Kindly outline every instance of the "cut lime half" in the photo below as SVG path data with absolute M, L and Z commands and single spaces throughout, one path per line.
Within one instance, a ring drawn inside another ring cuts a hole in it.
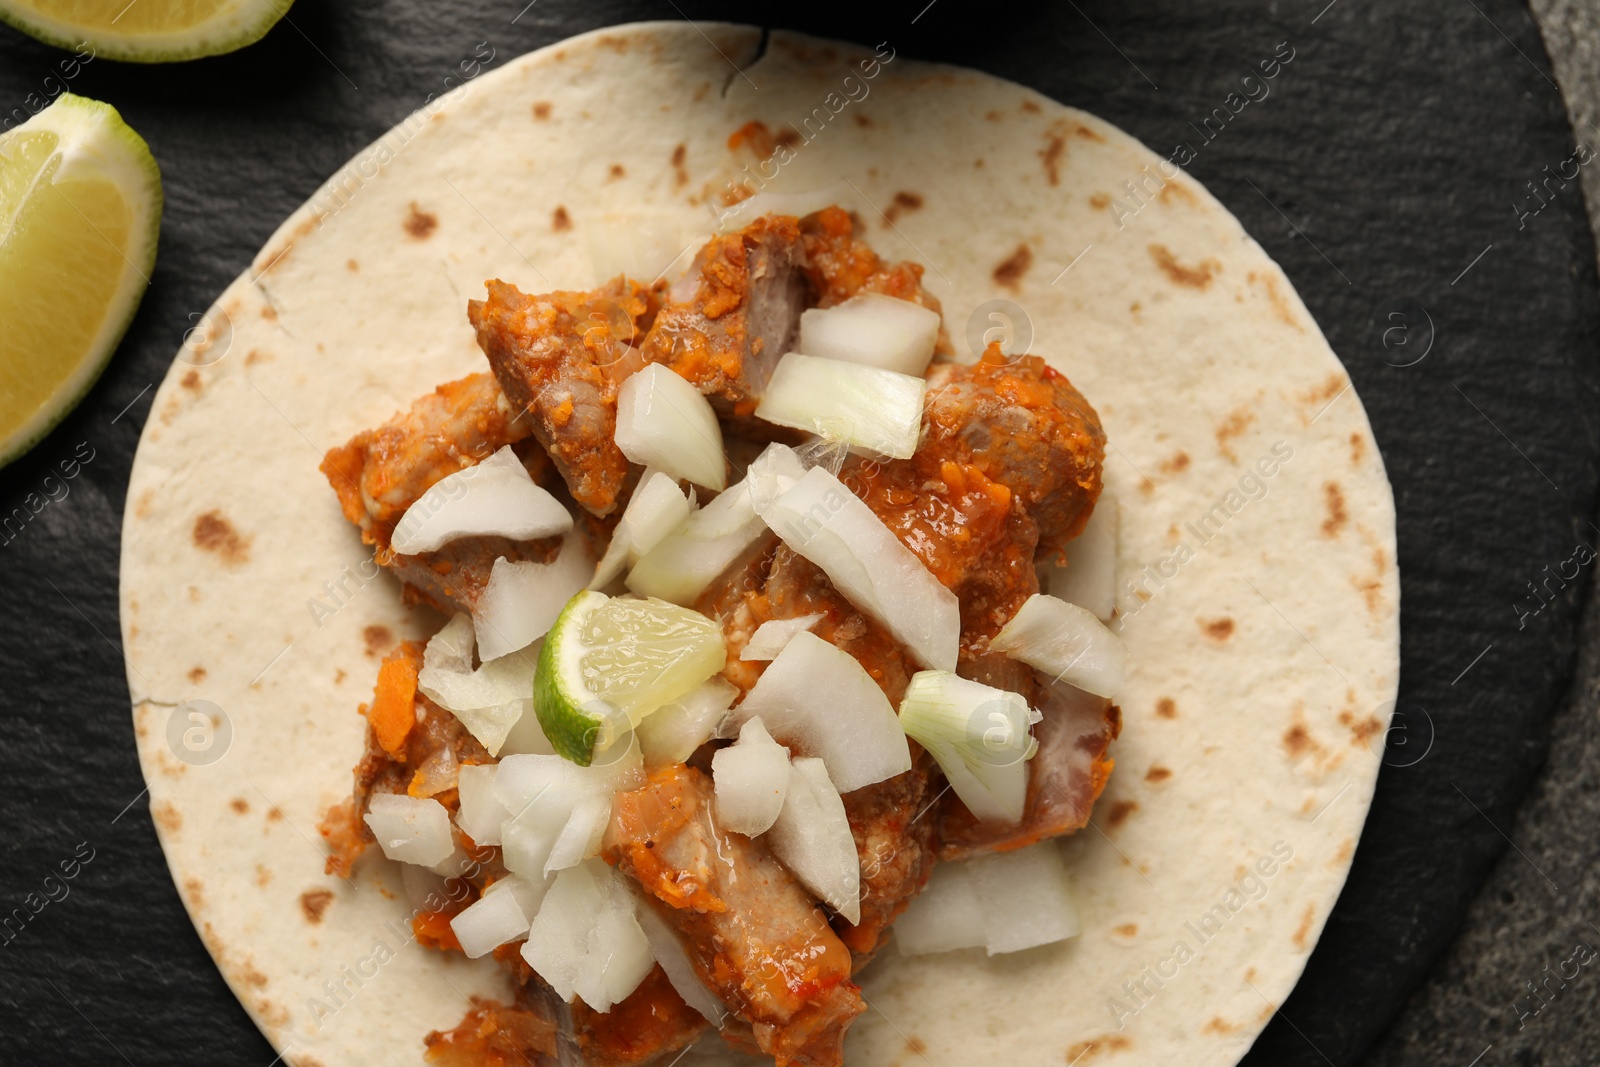
M 95 57 L 138 63 L 174 62 L 231 52 L 261 39 L 288 10 L 293 0 L 0 0 L 0 20 L 38 39 L 68 50 L 85 51 Z
M 559 754 L 585 767 L 621 739 L 649 713 L 680 698 L 726 666 L 726 654 L 721 630 L 714 621 L 695 611 L 657 599 L 611 598 L 595 591 L 583 591 L 570 600 L 547 635 L 539 659 L 534 684 L 535 711 L 546 736 Z
M 32 119 L 0 136 L 0 467 L 27 450 L 73 408 L 97 379 L 133 317 L 153 269 L 163 202 L 159 169 L 145 143 L 109 105 L 65 93 Z

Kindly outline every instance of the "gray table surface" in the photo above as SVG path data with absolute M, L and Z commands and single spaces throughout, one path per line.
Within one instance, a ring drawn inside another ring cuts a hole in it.
M 1584 967 L 1566 960 L 1588 958 L 1579 945 L 1600 952 L 1600 852 L 1595 835 L 1600 822 L 1600 603 L 1591 574 L 1573 684 L 1550 723 L 1549 762 L 1510 826 L 1502 826 L 1512 845 L 1502 856 L 1471 907 L 1458 937 L 1365 1060 L 1372 1067 L 1429 1064 L 1487 1067 L 1510 1064 L 1546 1067 L 1593 1067 L 1600 1059 L 1600 956 Z M 1576 142 L 1600 151 L 1600 0 L 1530 0 L 1558 83 L 1566 101 Z M 1581 176 L 1591 225 L 1600 240 L 1600 172 L 1586 167 Z

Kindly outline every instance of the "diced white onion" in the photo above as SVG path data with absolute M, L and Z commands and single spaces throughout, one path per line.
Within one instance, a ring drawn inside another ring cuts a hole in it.
M 950 672 L 922 671 L 912 677 L 900 708 L 899 722 L 905 733 L 919 742 L 937 760 L 955 793 L 978 819 L 1018 822 L 1024 810 L 1028 777 L 1026 763 L 1038 749 L 1029 727 L 1041 717 L 1020 695 L 962 678 Z
M 789 619 L 775 619 L 762 623 L 754 632 L 740 653 L 740 659 L 746 661 L 761 661 L 774 659 L 797 633 L 810 631 L 823 616 L 820 612 Z
M 551 494 L 534 483 L 509 444 L 480 463 L 448 475 L 429 488 L 403 515 L 392 534 L 391 546 L 395 552 L 408 555 L 434 551 L 453 540 L 469 536 L 502 536 L 519 542 L 562 534 L 573 528 L 573 517 Z
M 900 955 L 912 956 L 985 946 L 985 903 L 979 899 L 965 862 L 936 863 L 923 891 L 915 897 L 893 925 L 894 938 Z
M 937 341 L 941 321 L 940 314 L 915 303 L 879 293 L 862 293 L 828 309 L 815 308 L 803 311 L 800 322 L 799 350 L 810 356 L 847 361 L 919 377 L 925 374 Z
M 990 648 L 1005 653 L 1049 675 L 1053 681 L 1063 681 L 1098 696 L 1113 697 L 1123 684 L 1127 658 L 1126 646 L 1088 610 L 1042 593 L 1030 596 L 1012 618 L 990 641 Z
M 788 192 L 760 192 L 723 211 L 719 217 L 718 233 L 726 234 L 741 229 L 763 215 L 773 214 L 803 217 L 831 206 L 850 203 L 852 191 L 847 183 L 840 181 L 819 189 Z
M 611 816 L 612 798 L 608 794 L 587 796 L 576 804 L 568 821 L 553 846 L 550 856 L 545 865 L 545 872 L 549 873 L 573 866 L 585 859 L 599 854 L 602 840 Z
M 772 736 L 805 754 L 823 759 L 834 784 L 844 794 L 911 769 L 910 749 L 896 713 L 879 686 L 854 657 L 811 633 L 797 634 L 770 664 L 730 718 L 730 725 L 740 726 L 758 714 Z
M 765 523 L 756 514 L 746 480 L 732 486 L 693 514 L 654 548 L 642 556 L 629 573 L 625 584 L 630 591 L 688 606 L 767 532 Z
M 1052 596 L 1087 609 L 1103 622 L 1110 623 L 1115 606 L 1118 527 L 1118 513 L 1116 501 L 1109 492 L 1103 491 L 1082 533 L 1066 546 L 1066 565 L 1050 567 L 1047 590 Z
M 594 573 L 594 560 L 582 535 L 575 529 L 565 538 L 557 558 L 547 565 L 526 561 L 513 562 L 503 558 L 495 560 L 488 583 L 473 611 L 480 657 L 487 662 L 524 648 L 545 634 L 571 596 L 586 588 Z
M 649 944 L 653 957 L 662 968 L 672 986 L 688 1005 L 692 1007 L 718 1028 L 728 1013 L 726 1005 L 700 980 L 689 955 L 676 931 L 657 913 L 648 901 L 636 899 L 635 914 Z
M 983 855 L 966 862 L 979 899 L 985 903 L 985 945 L 990 955 L 1019 951 L 1077 936 L 1081 929 L 1066 867 L 1055 841 L 1047 841 L 1019 850 Z
M 368 811 L 363 820 L 373 833 L 385 855 L 392 860 L 431 867 L 449 858 L 455 849 L 448 812 L 438 801 L 389 793 L 373 793 L 368 800 Z
M 682 491 L 674 478 L 663 472 L 646 470 L 613 532 L 612 538 L 588 588 L 600 590 L 611 584 L 624 570 L 653 548 L 688 518 L 693 509 L 691 497 Z
M 638 987 L 654 965 L 650 945 L 636 917 L 632 894 L 616 872 L 601 861 L 592 859 L 560 872 L 546 895 L 522 949 L 524 960 L 565 1000 L 578 996 L 591 1008 L 604 1013 Z
M 709 679 L 677 701 L 657 709 L 645 717 L 635 731 L 646 766 L 652 768 L 686 762 L 695 750 L 715 736 L 739 691 L 731 682 L 719 675 Z
M 510 815 L 502 825 L 502 858 L 508 870 L 532 879 L 543 878 L 553 859 L 563 860 L 574 849 L 587 851 L 596 811 L 587 807 L 569 837 L 560 858 L 555 851 L 584 800 L 602 797 L 608 812 L 611 796 L 619 790 L 636 788 L 644 782 L 642 758 L 633 750 L 607 764 L 581 767 L 557 755 L 536 754 L 507 756 L 500 761 L 491 790 Z
M 486 890 L 482 897 L 452 918 L 450 924 L 463 951 L 470 958 L 480 958 L 503 944 L 526 936 L 532 921 L 531 917 L 524 914 L 515 894 L 505 890 L 494 892 L 500 883 L 495 883 Z
M 433 701 L 454 714 L 491 755 L 498 754 L 510 730 L 523 718 L 532 717 L 532 683 L 538 657 L 526 652 L 510 654 L 484 663 L 480 668 L 473 670 L 474 626 L 471 617 L 460 612 L 427 643 L 417 687 Z
M 852 362 L 791 352 L 784 355 L 774 371 L 754 415 L 773 424 L 809 431 L 827 438 L 844 441 L 860 451 L 874 456 L 907 459 L 915 453 L 919 439 L 926 382 L 919 377 Z
M 711 760 L 715 795 L 715 814 L 718 825 L 730 831 L 753 837 L 766 832 L 776 820 L 783 807 L 789 776 L 789 755 L 786 749 L 774 741 L 758 716 L 743 723 L 737 742 L 716 752 Z
M 448 790 L 457 788 L 458 782 L 459 764 L 452 750 L 448 746 L 440 748 L 427 757 L 417 769 L 407 790 L 409 794 L 422 797 L 432 797 Z
M 1080 933 L 1080 923 L 1064 861 L 1054 841 L 1047 841 L 1018 850 L 981 856 L 962 862 L 945 862 L 936 866 L 923 893 L 915 898 L 894 924 L 895 939 L 902 955 L 916 955 L 983 946 L 989 955 L 1014 952 L 1075 937 Z
M 546 736 L 535 712 L 530 706 L 511 728 L 506 737 L 499 754 L 502 758 L 514 754 L 555 754 L 555 749 Z M 542 646 L 542 640 L 536 642 L 520 653 L 537 662 Z
M 459 804 L 455 819 L 457 827 L 479 846 L 495 846 L 501 844 L 502 823 L 511 815 L 492 791 L 498 768 L 495 764 L 461 766 L 459 774 L 458 787 Z
M 857 608 L 881 623 L 925 666 L 952 671 L 956 667 L 960 626 L 960 606 L 956 595 L 940 583 L 926 567 L 848 487 L 822 467 L 814 467 L 768 505 L 754 500 L 764 521 L 789 547 L 823 569 L 838 590 Z
M 774 854 L 804 886 L 853 924 L 860 920 L 860 865 L 844 805 L 821 758 L 801 757 L 791 761 L 785 799 L 781 813 L 766 836 Z
M 627 378 L 619 389 L 615 438 L 617 446 L 630 461 L 668 473 L 673 479 L 683 479 L 719 491 L 726 487 L 726 463 L 720 426 L 708 401 L 694 386 L 663 364 L 650 364 Z

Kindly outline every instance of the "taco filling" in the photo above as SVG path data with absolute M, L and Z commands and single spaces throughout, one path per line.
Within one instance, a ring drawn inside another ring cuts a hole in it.
M 392 419 L 328 452 L 322 466 L 344 513 L 406 593 L 451 619 L 427 643 L 406 643 L 381 664 L 351 797 L 324 819 L 330 870 L 343 874 L 374 844 L 405 868 L 422 945 L 503 964 L 516 993 L 507 1003 L 476 999 L 458 1027 L 426 1037 L 428 1060 L 452 1067 L 525 1063 L 646 1064 L 715 1033 L 734 1048 L 802 1067 L 841 1065 L 845 1032 L 867 1007 L 853 978 L 898 932 L 899 952 L 1025 949 L 1078 933 L 1064 865 L 1051 840 L 1083 829 L 1111 771 L 1124 652 L 1106 623 L 1109 596 L 1051 597 L 1050 584 L 1071 572 L 1071 590 L 1111 588 L 1106 552 L 1075 558 L 1071 547 L 1088 525 L 1115 521 L 1100 478 L 1106 437 L 1090 403 L 1041 357 L 989 347 L 975 364 L 957 362 L 920 264 L 883 262 L 837 205 L 803 217 L 769 212 L 707 240 L 681 278 L 649 285 L 621 276 L 593 291 L 530 294 L 497 279 L 466 310 L 488 370 L 441 386 Z

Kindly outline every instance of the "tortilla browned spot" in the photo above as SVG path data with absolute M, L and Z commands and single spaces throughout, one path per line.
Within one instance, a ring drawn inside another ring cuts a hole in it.
M 1027 243 L 1021 243 L 1011 255 L 994 269 L 993 276 L 996 283 L 1015 290 L 1022 277 L 1031 266 L 1032 252 Z
M 536 120 L 544 120 L 548 119 L 551 113 L 551 105 L 549 102 L 541 101 L 533 104 L 532 111 Z
M 1122 1051 L 1132 1046 L 1132 1040 L 1120 1034 L 1100 1035 L 1090 1040 L 1076 1043 L 1067 1049 L 1065 1055 L 1067 1064 L 1076 1064 L 1086 1062 L 1103 1051 Z
M 1358 432 L 1352 432 L 1350 436 L 1351 464 L 1355 466 L 1359 465 L 1363 456 L 1365 444 L 1364 440 Z
M 242 971 L 242 975 L 246 983 L 257 988 L 264 988 L 269 982 L 268 976 L 255 969 L 254 965 L 246 964 Z
M 197 371 L 191 369 L 181 379 L 180 384 L 185 388 L 198 393 L 202 388 L 200 377 Z
M 1307 947 L 1306 943 L 1313 921 L 1316 907 L 1312 904 L 1308 904 L 1301 922 L 1293 937 L 1294 944 L 1299 948 L 1303 949 Z
M 873 125 L 871 118 L 864 113 L 858 112 L 854 115 L 854 119 L 857 125 L 865 128 Z
M 1180 451 L 1162 462 L 1161 468 L 1164 473 L 1173 474 L 1184 470 L 1190 465 L 1190 458 L 1186 452 Z
M 184 880 L 184 887 L 192 907 L 196 910 L 202 910 L 204 906 L 203 886 L 199 879 L 191 876 Z
M 615 180 L 624 177 L 626 173 L 624 166 L 619 163 L 614 163 L 610 165 L 608 173 L 608 180 Z
M 1133 923 L 1125 923 L 1117 926 L 1113 928 L 1113 932 L 1123 937 L 1131 938 L 1137 935 L 1138 929 L 1137 924 Z
M 1177 196 L 1191 206 L 1197 205 L 1197 201 L 1195 196 L 1181 181 L 1173 180 L 1164 184 L 1157 196 L 1164 203 L 1170 203 L 1173 196 Z
M 555 209 L 552 216 L 552 229 L 556 232 L 564 232 L 570 230 L 572 225 L 569 213 L 564 206 L 558 205 Z
M 926 1052 L 927 1046 L 920 1038 L 913 1036 L 907 1038 L 905 1046 L 906 1050 L 915 1055 L 922 1055 Z
M 358 261 L 353 258 L 346 259 L 346 269 L 353 273 L 359 272 L 360 268 Z
M 169 801 L 162 801 L 151 807 L 152 817 L 159 827 L 170 833 L 176 833 L 181 829 L 183 822 L 182 816 L 178 809 Z
M 420 209 L 416 202 L 412 201 L 409 206 L 409 212 L 404 224 L 405 231 L 412 237 L 420 240 L 428 238 L 438 226 L 438 220 L 436 216 Z
M 1123 800 L 1112 804 L 1106 816 L 1105 822 L 1108 826 L 1115 828 L 1121 825 L 1138 807 L 1137 801 Z
M 1333 538 L 1338 536 L 1348 519 L 1343 493 L 1337 484 L 1331 481 L 1324 484 L 1324 491 L 1327 515 L 1321 526 L 1322 532 L 1325 537 Z
M 201 515 L 196 519 L 192 532 L 193 543 L 201 549 L 218 555 L 226 563 L 236 565 L 248 560 L 249 539 L 242 536 L 218 510 L 214 509 Z
M 1220 642 L 1225 641 L 1232 635 L 1235 629 L 1235 622 L 1229 617 L 1224 617 L 1202 623 L 1202 629 L 1207 637 Z
M 1222 1035 L 1226 1035 L 1235 1031 L 1238 1027 L 1219 1017 L 1213 1017 L 1202 1029 L 1202 1033 L 1214 1033 Z
M 1103 192 L 1091 195 L 1088 201 L 1091 207 L 1097 210 L 1103 210 L 1109 207 L 1111 203 L 1111 197 Z
M 1156 713 L 1161 717 L 1169 719 L 1174 719 L 1178 717 L 1177 707 L 1174 700 L 1170 698 L 1164 697 L 1158 700 L 1156 708 Z
M 1313 744 L 1305 724 L 1296 721 L 1283 735 L 1283 742 L 1284 746 L 1292 758 L 1298 759 Z
M 1147 249 L 1156 264 L 1171 281 L 1179 285 L 1204 291 L 1209 285 L 1215 275 L 1222 270 L 1219 262 L 1210 258 L 1203 260 L 1195 267 L 1187 267 L 1180 263 L 1174 255 L 1166 246 L 1159 243 L 1151 243 Z
M 249 809 L 248 801 L 242 797 L 236 797 L 230 802 L 230 806 L 234 812 L 242 815 L 248 813 Z
M 1235 408 L 1215 431 L 1219 451 L 1232 462 L 1237 463 L 1238 459 L 1231 448 L 1230 441 L 1242 435 L 1255 418 L 1254 412 L 1246 405 Z
M 1172 776 L 1172 771 L 1160 765 L 1153 765 L 1147 772 L 1145 776 L 1145 780 L 1152 783 L 1164 781 Z
M 1043 163 L 1049 184 L 1053 186 L 1059 185 L 1060 178 L 1059 167 L 1060 158 L 1065 150 L 1065 137 L 1058 132 L 1050 132 L 1045 148 L 1040 150 L 1039 155 Z
M 395 641 L 393 633 L 385 626 L 377 624 L 373 624 L 365 627 L 363 631 L 363 639 L 365 643 L 367 655 L 374 657 L 392 647 Z
M 1034 100 L 1023 100 L 1020 106 L 1022 111 L 1033 113 L 1037 113 L 1041 110 L 1039 105 Z
M 891 224 L 905 211 L 912 211 L 920 209 L 924 203 L 924 198 L 919 194 L 907 191 L 900 191 L 895 193 L 891 203 L 884 212 L 886 223 Z
M 191 682 L 198 685 L 205 679 L 207 672 L 205 668 L 197 665 L 188 672 L 187 676 Z
M 321 924 L 324 913 L 335 895 L 329 890 L 324 888 L 315 888 L 303 892 L 300 896 L 300 905 L 307 920 L 313 924 Z

